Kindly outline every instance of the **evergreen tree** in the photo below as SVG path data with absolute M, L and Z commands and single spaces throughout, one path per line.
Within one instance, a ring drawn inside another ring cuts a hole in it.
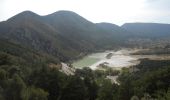
M 87 87 L 86 89 L 84 82 L 83 84 L 83 80 L 78 77 L 74 76 L 71 76 L 69 80 L 68 78 L 68 81 L 66 85 L 62 90 L 61 97 L 60 96 L 59 100 L 87 100 L 87 95 L 88 91 L 87 93 Z

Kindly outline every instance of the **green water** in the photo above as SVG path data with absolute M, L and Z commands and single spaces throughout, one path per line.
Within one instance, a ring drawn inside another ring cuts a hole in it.
M 77 68 L 81 68 L 89 66 L 97 62 L 98 60 L 99 62 L 99 59 L 90 57 L 88 56 L 84 57 L 84 58 L 77 61 L 72 64 L 73 66 Z

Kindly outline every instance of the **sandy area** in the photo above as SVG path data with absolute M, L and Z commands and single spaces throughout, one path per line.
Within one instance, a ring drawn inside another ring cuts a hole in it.
M 81 63 L 85 62 L 84 67 L 89 67 L 94 70 L 98 68 L 97 66 L 101 64 L 106 63 L 105 65 L 108 65 L 106 66 L 118 69 L 121 69 L 123 67 L 127 67 L 138 64 L 140 63 L 139 59 L 148 58 L 148 59 L 157 60 L 165 60 L 169 59 L 170 61 L 170 55 L 131 55 L 131 54 L 142 50 L 144 49 L 126 49 L 126 48 L 116 51 L 107 51 L 99 53 L 94 53 L 90 55 L 87 56 L 86 59 L 81 59 L 80 61 L 74 62 L 78 64 L 74 64 L 76 68 L 82 68 L 78 66 L 82 64 Z M 109 60 L 105 57 L 110 53 L 112 53 L 112 55 Z M 90 61 L 94 59 L 98 59 L 93 62 L 90 62 L 90 65 L 87 61 L 88 58 Z

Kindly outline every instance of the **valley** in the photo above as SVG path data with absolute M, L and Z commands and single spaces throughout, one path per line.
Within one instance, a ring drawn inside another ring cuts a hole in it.
M 0 100 L 169 100 L 170 96 L 170 38 L 170 24 L 152 23 L 126 23 L 121 26 L 106 22 L 98 23 L 94 23 L 88 20 L 74 12 L 62 10 L 46 15 L 39 15 L 30 11 L 24 11 L 12 17 L 5 21 L 0 22 Z

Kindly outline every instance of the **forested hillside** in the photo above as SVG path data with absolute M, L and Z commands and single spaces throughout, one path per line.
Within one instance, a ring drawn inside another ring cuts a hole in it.
M 60 60 L 65 62 L 76 58 L 86 54 L 90 52 L 92 52 L 100 50 L 109 49 L 119 46 L 115 44 L 119 41 L 114 39 L 114 35 L 111 34 L 118 33 L 117 31 L 111 32 L 106 31 L 106 30 L 99 27 L 93 23 L 85 19 L 77 14 L 73 12 L 67 11 L 61 11 L 53 13 L 49 15 L 44 16 L 40 16 L 34 13 L 29 11 L 26 11 L 14 16 L 6 21 L 0 23 L 0 33 L 1 37 L 2 37 L 18 44 L 26 46 L 35 50 L 40 51 L 49 55 L 57 57 Z

